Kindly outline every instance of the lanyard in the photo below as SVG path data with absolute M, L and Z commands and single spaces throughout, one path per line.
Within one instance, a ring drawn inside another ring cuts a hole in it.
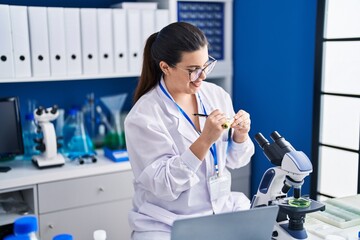
M 172 98 L 162 85 L 163 84 L 159 83 L 161 89 L 166 96 L 171 100 L 172 100 L 177 107 L 178 109 L 187 120 L 193 127 L 196 132 L 200 135 L 201 133 L 197 130 L 195 125 L 188 115 L 186 113 Z M 217 152 L 215 143 L 213 143 L 210 149 L 210 151 L 213 157 L 214 161 L 215 171 L 218 176 L 218 169 Z M 199 93 L 198 95 L 199 99 L 205 115 L 207 115 L 204 105 L 201 99 Z

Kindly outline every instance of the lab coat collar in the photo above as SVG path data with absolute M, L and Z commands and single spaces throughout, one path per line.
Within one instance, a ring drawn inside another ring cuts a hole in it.
M 157 92 L 164 105 L 164 110 L 178 119 L 178 124 L 177 129 L 180 134 L 192 143 L 195 142 L 199 135 L 191 125 L 182 114 L 177 107 L 173 100 L 168 98 L 161 89 L 159 84 L 156 89 Z M 169 93 L 167 89 L 164 81 L 162 77 L 160 82 L 167 92 Z

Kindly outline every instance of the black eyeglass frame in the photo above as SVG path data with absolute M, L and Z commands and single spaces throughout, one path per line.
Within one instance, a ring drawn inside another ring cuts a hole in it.
M 188 72 L 189 76 L 189 81 L 192 82 L 196 81 L 204 71 L 206 75 L 206 76 L 211 73 L 215 66 L 217 61 L 215 58 L 209 55 L 210 62 L 209 60 L 209 62 L 205 67 L 201 68 L 193 69 L 195 70 L 185 69 L 181 68 L 175 65 L 172 66 L 179 69 L 181 69 L 180 70 Z M 195 76 L 194 74 L 194 79 L 192 79 L 191 75 L 195 72 L 197 72 Z M 210 65 L 212 67 L 209 69 Z M 206 71 L 207 69 L 207 73 Z

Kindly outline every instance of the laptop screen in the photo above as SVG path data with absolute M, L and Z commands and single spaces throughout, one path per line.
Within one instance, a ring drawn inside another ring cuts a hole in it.
M 278 212 L 278 206 L 266 206 L 237 212 L 225 213 L 201 217 L 177 220 L 174 223 L 171 234 L 171 240 L 183 240 L 187 239 L 198 240 L 225 240 L 248 239 L 259 239 L 263 240 L 267 239 L 271 239 L 274 226 L 275 225 Z

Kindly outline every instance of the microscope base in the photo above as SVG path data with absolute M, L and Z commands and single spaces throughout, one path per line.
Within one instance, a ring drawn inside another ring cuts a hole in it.
M 65 159 L 61 154 L 57 154 L 55 157 L 48 159 L 50 158 L 45 158 L 45 157 L 41 155 L 33 156 L 32 162 L 39 168 L 45 168 L 61 166 L 65 164 Z
M 308 239 L 308 237 L 305 229 L 297 231 L 293 231 L 288 229 L 288 222 L 286 221 L 275 224 L 273 233 L 274 232 L 278 233 L 276 235 L 278 236 L 273 236 L 272 240 L 273 239 L 280 240 L 303 240 Z

